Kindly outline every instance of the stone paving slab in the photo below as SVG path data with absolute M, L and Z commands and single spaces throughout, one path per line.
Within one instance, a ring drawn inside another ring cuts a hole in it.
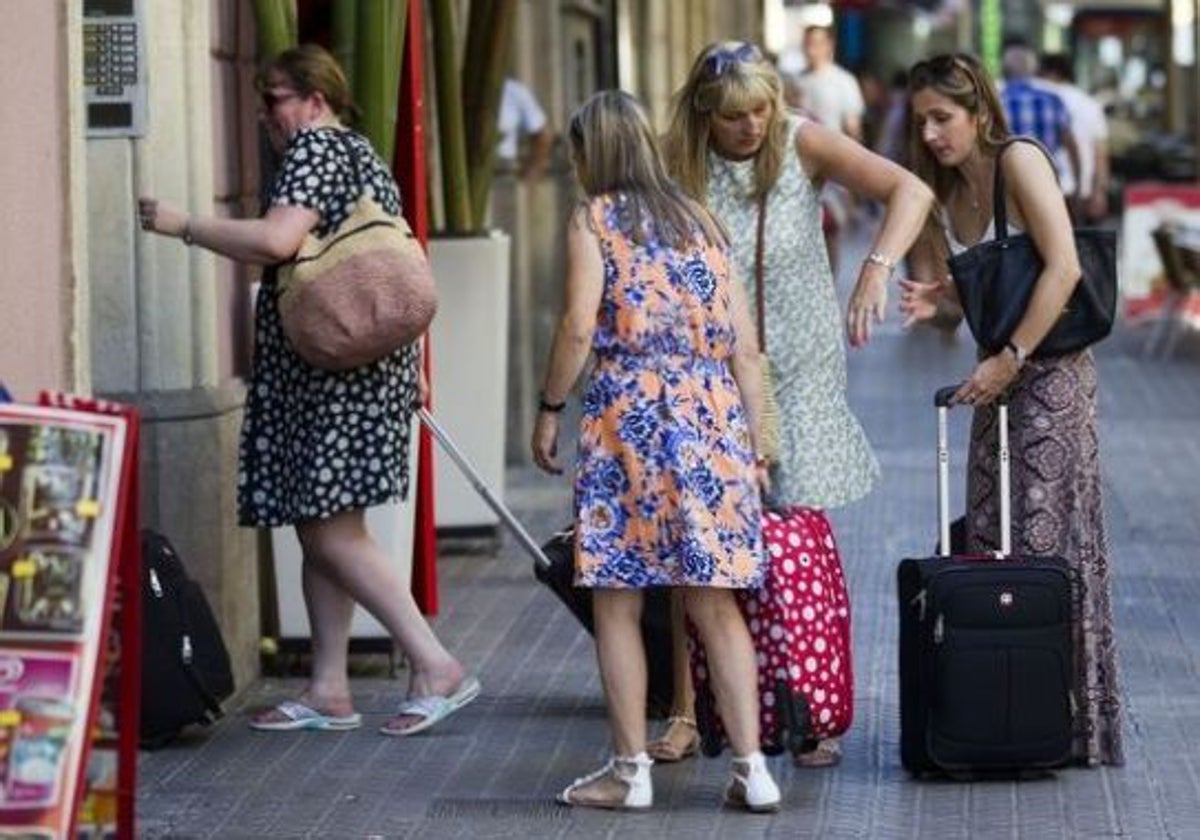
M 479 673 L 485 688 L 480 699 L 424 736 L 385 739 L 374 730 L 396 703 L 404 683 L 382 677 L 355 680 L 356 700 L 369 725 L 352 733 L 254 733 L 246 727 L 242 711 L 299 690 L 299 679 L 263 679 L 244 692 L 228 719 L 165 750 L 143 754 L 139 791 L 141 837 L 476 837 L 1001 838 L 1182 838 L 1200 836 L 1200 566 L 1200 355 L 1185 347 L 1170 360 L 1146 360 L 1140 354 L 1144 331 L 1116 335 L 1100 351 L 1103 474 L 1115 573 L 1115 606 L 1126 693 L 1128 765 L 1124 769 L 1069 770 L 1047 780 L 974 783 L 912 782 L 899 767 L 893 570 L 900 557 L 927 553 L 934 539 L 933 389 L 970 370 L 971 342 L 885 328 L 871 350 L 851 354 L 852 401 L 879 451 L 885 478 L 865 501 L 833 514 L 854 605 L 856 719 L 839 768 L 805 772 L 773 759 L 785 796 L 785 809 L 776 816 L 748 816 L 719 807 L 727 761 L 703 759 L 655 768 L 656 806 L 646 815 L 618 815 L 557 808 L 551 798 L 570 779 L 594 768 L 605 753 L 607 730 L 591 642 L 554 598 L 532 579 L 530 560 L 507 538 L 495 553 L 446 556 L 440 562 L 444 609 L 436 628 L 446 643 Z M 547 536 L 568 518 L 567 486 L 519 468 L 509 473 L 508 498 L 533 533 Z M 960 452 L 966 424 L 964 413 L 954 423 Z M 961 463 L 955 489 L 961 505 Z

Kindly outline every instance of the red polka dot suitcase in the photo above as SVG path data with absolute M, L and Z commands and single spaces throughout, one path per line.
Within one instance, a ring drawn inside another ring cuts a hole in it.
M 761 589 L 738 592 L 738 601 L 754 641 L 757 656 L 762 750 L 770 755 L 787 750 L 795 755 L 812 749 L 818 740 L 838 736 L 850 728 L 853 712 L 853 675 L 851 653 L 851 610 L 840 558 L 829 520 L 823 511 L 798 507 L 763 514 L 764 542 L 771 568 Z M 697 718 L 706 754 L 718 754 L 727 743 L 710 687 L 706 659 L 694 631 L 689 638 L 696 695 Z

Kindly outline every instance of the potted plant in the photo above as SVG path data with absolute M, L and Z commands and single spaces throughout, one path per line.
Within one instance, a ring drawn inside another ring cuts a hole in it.
M 437 110 L 437 142 L 441 165 L 441 186 L 444 226 L 430 241 L 430 254 L 439 293 L 439 312 L 431 330 L 434 397 L 438 415 L 493 491 L 502 494 L 504 481 L 507 376 L 510 240 L 507 234 L 487 228 L 497 129 L 497 115 L 517 10 L 516 0 L 470 0 L 464 44 L 460 42 L 455 19 L 455 0 L 434 0 L 430 3 Z M 450 461 L 436 460 L 436 519 L 440 529 L 494 532 L 499 521 Z

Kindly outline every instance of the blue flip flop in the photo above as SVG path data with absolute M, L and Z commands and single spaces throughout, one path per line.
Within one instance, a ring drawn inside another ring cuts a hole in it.
M 298 701 L 282 701 L 272 708 L 285 719 L 274 721 L 250 721 L 249 726 L 253 729 L 263 731 L 295 731 L 300 730 L 345 731 L 359 728 L 362 723 L 362 716 L 358 713 L 341 716 L 324 714 Z
M 432 695 L 416 698 L 411 698 L 403 702 L 396 712 L 394 717 L 409 716 L 421 718 L 417 723 L 402 729 L 385 724 L 380 730 L 382 734 L 392 736 L 406 736 L 415 734 L 426 730 L 468 704 L 478 696 L 481 690 L 481 684 L 477 678 L 469 676 L 464 678 L 454 693 L 448 696 Z

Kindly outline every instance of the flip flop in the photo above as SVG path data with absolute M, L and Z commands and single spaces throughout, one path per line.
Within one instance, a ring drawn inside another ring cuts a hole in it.
M 299 701 L 282 701 L 274 706 L 272 710 L 278 712 L 285 719 L 274 721 L 261 721 L 251 720 L 249 724 L 250 728 L 262 731 L 295 731 L 299 730 L 346 731 L 359 728 L 362 723 L 362 716 L 358 712 L 342 716 L 328 715 L 318 711 Z
M 386 724 L 379 729 L 382 734 L 390 736 L 404 736 L 413 735 L 426 730 L 468 704 L 479 695 L 481 688 L 479 680 L 471 676 L 464 678 L 454 693 L 448 696 L 434 695 L 407 699 L 397 710 L 394 717 L 411 716 L 420 718 L 417 723 L 402 729 Z

